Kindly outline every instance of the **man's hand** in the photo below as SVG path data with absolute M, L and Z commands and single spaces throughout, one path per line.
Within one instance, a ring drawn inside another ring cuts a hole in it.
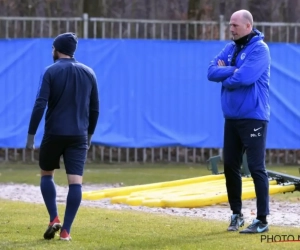
M 92 135 L 90 133 L 88 136 L 88 149 L 89 149 L 91 145 L 91 141 Z
M 225 66 L 225 62 L 224 61 L 219 59 L 218 62 L 218 66 Z
M 237 67 L 234 71 L 234 74 L 238 69 Z
M 35 149 L 34 145 L 34 141 L 35 135 L 28 134 L 27 138 L 26 147 L 28 149 Z

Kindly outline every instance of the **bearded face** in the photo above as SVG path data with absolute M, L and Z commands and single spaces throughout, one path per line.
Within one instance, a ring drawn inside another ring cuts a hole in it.
M 57 52 L 53 46 L 52 51 L 52 55 L 54 63 L 57 59 L 59 59 L 58 52 L 58 50 Z

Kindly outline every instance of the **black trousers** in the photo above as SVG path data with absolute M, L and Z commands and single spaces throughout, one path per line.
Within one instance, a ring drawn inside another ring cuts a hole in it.
M 226 181 L 226 185 L 228 196 L 228 200 L 233 213 L 240 213 L 242 208 L 242 202 L 241 198 L 242 192 L 241 167 L 243 154 L 246 152 L 247 157 L 248 167 L 254 182 L 255 189 L 257 200 L 257 216 L 265 216 L 269 214 L 269 186 L 268 175 L 265 166 L 265 151 L 268 121 L 246 119 L 240 120 L 225 119 L 224 138 L 224 146 L 223 150 L 224 156 L 224 170 Z

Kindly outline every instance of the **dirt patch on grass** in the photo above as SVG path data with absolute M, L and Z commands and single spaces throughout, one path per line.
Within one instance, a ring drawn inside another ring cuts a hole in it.
M 130 210 L 134 210 L 152 213 L 162 213 L 172 215 L 181 216 L 198 217 L 210 219 L 214 219 L 224 221 L 229 221 L 231 213 L 230 209 L 227 203 L 206 207 L 189 209 L 183 208 L 153 208 L 138 206 L 132 206 L 116 204 L 111 204 L 109 199 L 101 199 L 103 200 L 92 201 L 82 200 L 81 206 L 99 207 L 103 208 L 120 210 L 125 209 Z M 300 227 L 300 207 L 298 203 L 293 203 L 280 201 L 276 201 L 271 196 L 270 201 L 270 214 L 268 217 L 269 225 L 283 225 L 296 227 Z M 15 184 L 11 183 L 9 184 L 0 184 L 0 198 L 31 203 L 43 203 L 43 199 L 40 190 L 39 186 L 36 186 L 24 184 Z M 246 222 L 249 223 L 255 218 L 256 212 L 256 199 L 243 201 L 243 212 Z M 68 190 L 69 187 L 57 186 L 57 202 L 62 204 L 65 203 Z M 83 191 L 89 191 L 114 187 L 111 185 L 83 185 Z

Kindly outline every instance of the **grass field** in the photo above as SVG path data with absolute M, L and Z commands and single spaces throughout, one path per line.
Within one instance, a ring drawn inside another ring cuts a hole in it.
M 151 214 L 134 211 L 119 211 L 95 208 L 81 207 L 74 223 L 71 234 L 73 238 L 72 242 L 62 242 L 58 240 L 44 241 L 42 237 L 46 225 L 47 213 L 43 205 L 32 204 L 0 200 L 0 249 L 75 249 L 183 249 L 206 249 L 210 250 L 215 249 L 299 249 L 300 242 L 271 243 L 261 242 L 261 237 L 266 235 L 241 235 L 235 232 L 231 233 L 226 232 L 227 223 L 199 218 L 178 217 L 161 214 Z M 206 166 L 192 165 L 117 165 L 97 165 L 87 164 L 84 179 L 85 183 L 122 183 L 127 186 L 132 185 L 174 180 L 210 174 Z M 0 183 L 25 183 L 39 185 L 39 170 L 37 165 L 9 164 L 0 164 Z M 299 228 L 272 226 L 268 236 L 273 237 L 277 235 L 293 235 L 297 240 L 300 233 Z M 299 176 L 298 167 L 274 166 L 268 169 L 292 175 Z M 298 202 L 299 192 L 292 193 L 275 195 L 276 199 L 287 200 Z M 63 169 L 56 173 L 55 181 L 59 185 L 66 185 L 66 178 Z M 61 204 L 59 210 L 61 215 L 65 207 Z
M 86 167 L 84 177 L 84 183 L 108 183 L 106 184 L 122 183 L 126 186 L 151 183 L 174 180 L 200 176 L 211 174 L 210 170 L 207 170 L 207 166 L 201 165 L 182 165 L 160 164 L 129 164 L 111 165 L 105 164 L 87 164 Z M 36 185 L 39 185 L 40 177 L 39 166 L 31 164 L 27 165 L 21 164 L 0 164 L 0 183 L 24 183 Z M 297 166 L 269 166 L 268 169 L 287 174 L 300 177 L 299 171 Z M 64 170 L 63 168 L 55 172 L 55 181 L 57 185 L 67 185 L 67 182 Z M 280 199 L 298 202 L 300 197 L 298 192 L 293 193 L 283 194 L 278 194 L 274 197 Z

